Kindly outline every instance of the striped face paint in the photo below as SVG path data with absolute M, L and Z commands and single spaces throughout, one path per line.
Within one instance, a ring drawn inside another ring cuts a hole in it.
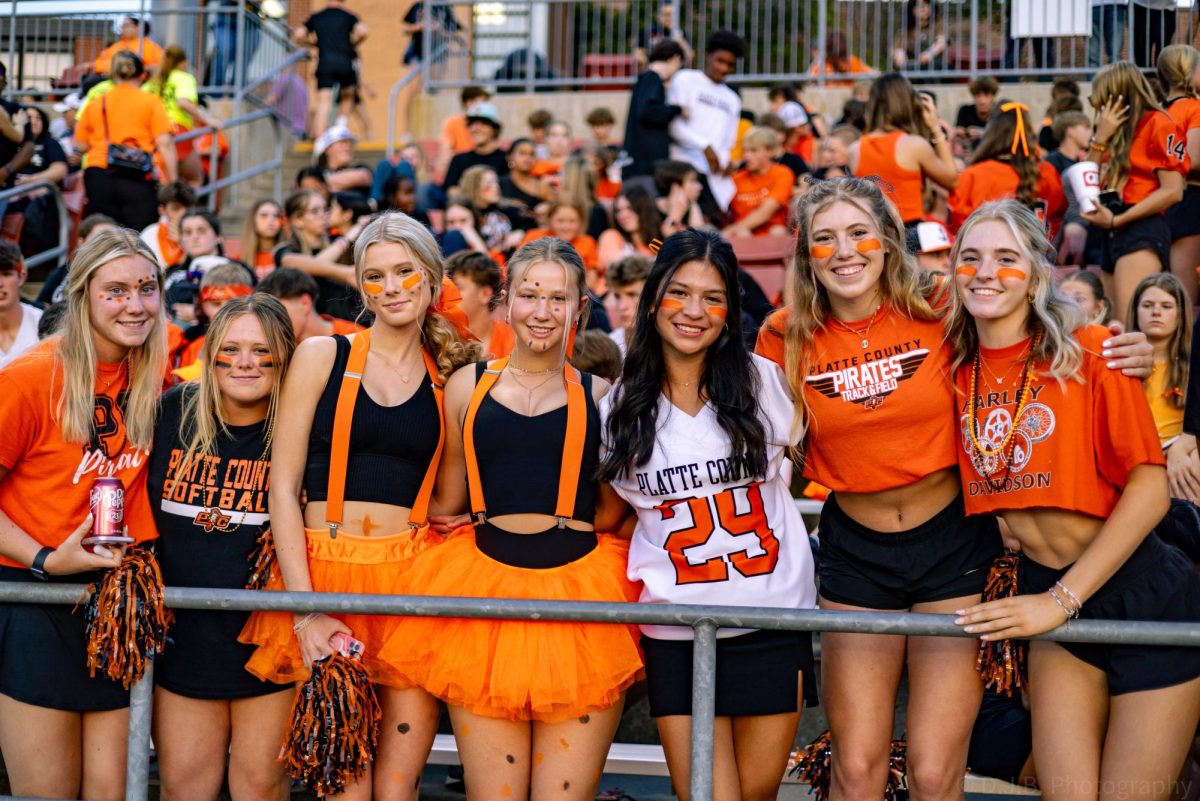
M 996 275 L 999 280 L 1004 280 L 1008 279 L 1018 281 L 1024 281 L 1027 277 L 1027 273 L 1020 269 L 1009 267 L 1003 267 L 996 270 Z
M 876 238 L 866 238 L 857 242 L 855 246 L 856 250 L 860 253 L 865 254 L 882 249 L 883 246 L 880 240 Z
M 272 359 L 266 358 L 260 360 L 258 364 L 260 369 L 274 369 L 275 365 Z
M 836 250 L 835 246 L 823 245 L 812 245 L 810 248 L 810 257 L 814 259 L 822 260 L 830 258 L 835 254 Z
M 970 265 L 963 264 L 956 267 L 955 272 L 956 276 L 962 277 L 967 280 L 973 279 L 977 273 L 978 269 L 977 267 Z
M 401 285 L 405 290 L 411 290 L 422 282 L 423 278 L 423 275 L 419 273 L 415 273 L 402 280 Z
M 225 369 L 232 369 L 233 365 L 233 362 L 227 359 L 217 358 L 214 362 L 215 367 Z

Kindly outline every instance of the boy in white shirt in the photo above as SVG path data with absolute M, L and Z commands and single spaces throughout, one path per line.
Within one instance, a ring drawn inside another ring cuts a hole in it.
M 42 311 L 30 305 L 21 302 L 19 289 L 24 285 L 27 275 L 20 250 L 14 243 L 0 239 L 0 368 L 39 342 L 37 330 Z

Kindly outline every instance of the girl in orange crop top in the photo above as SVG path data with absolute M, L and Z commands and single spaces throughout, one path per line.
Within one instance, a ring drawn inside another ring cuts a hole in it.
M 443 269 L 439 246 L 425 227 L 400 212 L 381 215 L 363 229 L 355 248 L 355 273 L 362 302 L 375 316 L 373 327 L 346 337 L 311 337 L 298 346 L 280 395 L 272 457 L 269 513 L 279 566 L 267 589 L 393 594 L 417 555 L 443 541 L 425 525 L 445 436 L 441 410 L 443 380 L 454 370 L 476 358 L 477 347 L 463 343 L 442 313 Z M 394 775 L 419 776 L 437 730 L 437 700 L 402 678 L 382 650 L 396 618 L 355 614 L 303 615 L 261 612 L 252 615 L 239 639 L 258 646 L 246 667 L 261 679 L 283 682 L 305 679 L 310 664 L 332 653 L 334 635 L 349 635 L 364 644 L 362 662 L 379 688 L 384 713 L 380 743 L 372 772 L 347 791 L 369 797 L 377 782 L 386 782 L 398 798 L 415 799 L 418 791 L 408 780 L 396 788 Z M 410 727 L 405 737 L 392 736 L 401 724 Z M 300 505 L 307 484 L 307 504 Z
M 942 315 L 948 290 L 923 274 L 904 248 L 904 226 L 897 211 L 874 182 L 853 177 L 820 182 L 803 195 L 796 209 L 797 243 L 788 308 L 770 317 L 760 333 L 757 351 L 782 365 L 799 410 L 796 425 L 804 431 L 803 469 L 806 476 L 834 489 L 821 515 L 820 603 L 825 608 L 951 612 L 978 599 L 992 561 L 1002 550 L 994 520 L 967 516 L 959 481 L 956 431 L 944 423 L 957 409 Z M 887 753 L 891 732 L 869 724 L 869 711 L 895 703 L 895 683 L 886 679 L 907 667 L 914 680 L 909 699 L 909 715 L 938 714 L 939 732 L 909 730 L 912 754 L 922 765 L 909 776 L 919 782 L 923 770 L 950 779 L 965 769 L 965 751 L 936 747 L 939 742 L 967 742 L 983 690 L 975 670 L 976 648 L 972 642 L 888 641 L 869 635 L 827 634 L 822 638 L 823 658 L 829 665 L 823 688 L 835 742 L 833 782 L 851 791 L 873 792 L 885 782 L 887 764 L 872 755 Z
M 95 234 L 73 257 L 66 287 L 64 329 L 6 366 L 0 376 L 0 581 L 90 583 L 121 562 L 124 548 L 85 551 L 81 540 L 93 530 L 88 503 L 95 479 L 118 478 L 124 486 L 124 522 L 128 536 L 140 542 L 157 538 L 145 483 L 167 355 L 162 270 L 148 246 L 132 230 L 114 229 Z M 84 617 L 69 605 L 7 604 L 0 606 L 0 743 L 13 794 L 65 798 L 81 795 L 120 795 L 124 786 L 129 690 L 101 675 L 89 677 Z
M 956 621 L 969 633 L 987 640 L 1028 637 L 1052 630 L 1071 618 L 1200 622 L 1200 578 L 1182 552 L 1164 544 L 1153 531 L 1169 508 L 1166 475 L 1155 427 L 1138 381 L 1106 369 L 1102 354 L 1104 329 L 1083 326 L 1079 309 L 1055 290 L 1044 227 L 1028 209 L 1011 200 L 982 206 L 965 224 L 955 247 L 956 290 L 946 334 L 955 351 L 956 379 L 962 411 L 956 416 L 961 432 L 960 461 L 968 512 L 1000 514 L 1021 549 L 1017 595 L 960 609 Z M 1036 772 L 1043 787 L 1066 780 L 1076 787 L 1095 787 L 1107 776 L 1144 786 L 1170 786 L 1190 746 L 1200 714 L 1200 652 L 1194 649 L 1038 641 L 1030 643 L 1029 682 Z
M 500 598 L 613 601 L 636 601 L 639 589 L 625 578 L 628 542 L 606 533 L 623 517 L 623 506 L 607 486 L 596 483 L 600 432 L 596 404 L 609 388 L 604 382 L 575 370 L 564 359 L 586 314 L 586 271 L 580 256 L 563 239 L 543 238 L 522 246 L 510 260 L 507 281 L 508 319 L 517 340 L 511 356 L 462 369 L 448 381 L 446 395 L 447 445 L 438 480 L 437 509 L 450 514 L 434 521 L 447 527 L 458 526 L 444 545 L 417 558 L 407 579 L 424 594 Z M 563 797 L 592 799 L 621 710 L 624 692 L 642 670 L 634 626 L 416 617 L 402 619 L 384 651 L 408 679 L 447 702 L 468 785 L 489 788 L 497 797 L 528 798 L 533 787 L 570 789 Z
M 948 138 L 942 129 L 935 105 L 928 95 L 918 96 L 909 81 L 899 73 L 888 73 L 872 83 L 868 104 L 868 131 L 851 150 L 850 161 L 854 176 L 878 178 L 888 197 L 896 206 L 904 223 L 914 223 L 924 218 L 923 181 L 926 176 L 947 190 L 954 188 L 957 172 Z M 915 115 L 918 108 L 922 110 L 920 119 Z
M 1171 234 L 1170 260 L 1172 273 L 1183 283 L 1188 297 L 1195 302 L 1200 300 L 1200 279 L 1196 269 L 1200 262 L 1200 88 L 1193 78 L 1200 69 L 1200 51 L 1190 45 L 1179 44 L 1162 48 L 1157 65 L 1159 83 L 1168 94 L 1163 108 L 1176 124 L 1184 141 L 1191 168 L 1186 177 L 1187 183 L 1182 201 L 1169 208 L 1165 215 Z

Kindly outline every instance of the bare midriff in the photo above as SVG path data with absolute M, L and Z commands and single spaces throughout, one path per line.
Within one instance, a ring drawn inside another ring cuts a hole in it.
M 860 524 L 877 532 L 898 533 L 918 527 L 947 507 L 962 491 L 958 468 L 947 468 L 928 475 L 909 485 L 870 493 L 836 492 L 836 503 L 847 515 Z

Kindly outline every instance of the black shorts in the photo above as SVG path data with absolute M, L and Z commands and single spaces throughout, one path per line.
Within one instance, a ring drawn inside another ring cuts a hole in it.
M 331 89 L 336 85 L 341 90 L 355 89 L 359 80 L 356 71 L 352 68 L 338 69 L 318 67 L 316 73 L 317 89 Z
M 1187 184 L 1183 200 L 1167 209 L 1164 216 L 1169 228 L 1172 242 L 1181 238 L 1200 234 L 1200 185 Z
M 797 631 L 757 631 L 717 640 L 715 715 L 722 717 L 754 716 L 793 713 L 799 710 L 798 673 L 803 673 L 803 699 L 806 706 L 817 706 L 818 700 L 811 633 Z M 692 712 L 692 692 L 693 640 L 667 640 L 643 636 L 641 640 L 645 661 L 651 717 L 681 715 L 690 716 Z
M 244 667 L 258 646 L 239 643 L 237 638 L 250 614 L 246 612 L 174 609 L 175 621 L 168 631 L 168 641 L 163 653 L 155 661 L 155 684 L 175 694 L 200 700 L 233 700 L 260 696 L 282 691 L 294 691 L 294 685 L 263 681 L 247 671 Z
M 1003 550 L 996 520 L 989 516 L 966 516 L 961 495 L 944 509 L 916 528 L 894 533 L 876 532 L 850 518 L 836 503 L 836 494 L 831 494 L 823 507 L 818 530 L 820 553 L 818 572 L 820 596 L 836 603 L 879 610 L 908 610 L 915 604 L 981 594 L 992 562 Z
M 1032 753 L 1032 735 L 1031 714 L 1023 705 L 1021 692 L 1008 697 L 992 690 L 985 690 L 978 714 L 970 736 L 967 765 L 972 772 L 1012 783 L 1018 782 L 1022 769 Z
M 0 604 L 0 693 L 21 702 L 41 707 L 74 712 L 94 712 L 121 709 L 129 706 L 129 693 L 121 684 L 100 676 L 88 677 L 83 607 L 73 612 L 73 604 Z M 26 569 L 0 566 L 0 581 L 42 584 Z M 50 581 L 61 583 L 88 583 L 99 578 L 94 573 L 51 577 Z
M 1200 622 L 1200 578 L 1192 564 L 1181 551 L 1165 544 L 1153 531 L 1117 571 L 1083 606 L 1079 619 L 1169 622 Z M 1061 646 L 1075 657 L 1103 671 L 1107 676 L 1110 695 L 1157 689 L 1184 683 L 1200 676 L 1200 648 L 1060 642 Z M 1023 556 L 1018 567 L 1019 590 L 1023 595 L 1046 592 L 1069 568 L 1050 568 Z
M 1163 269 L 1169 269 L 1169 258 L 1172 235 L 1164 216 L 1160 214 L 1134 221 L 1117 229 L 1108 230 L 1104 243 L 1104 257 L 1100 264 L 1104 272 L 1114 273 L 1116 262 L 1122 257 L 1141 250 L 1151 250 L 1158 256 Z

